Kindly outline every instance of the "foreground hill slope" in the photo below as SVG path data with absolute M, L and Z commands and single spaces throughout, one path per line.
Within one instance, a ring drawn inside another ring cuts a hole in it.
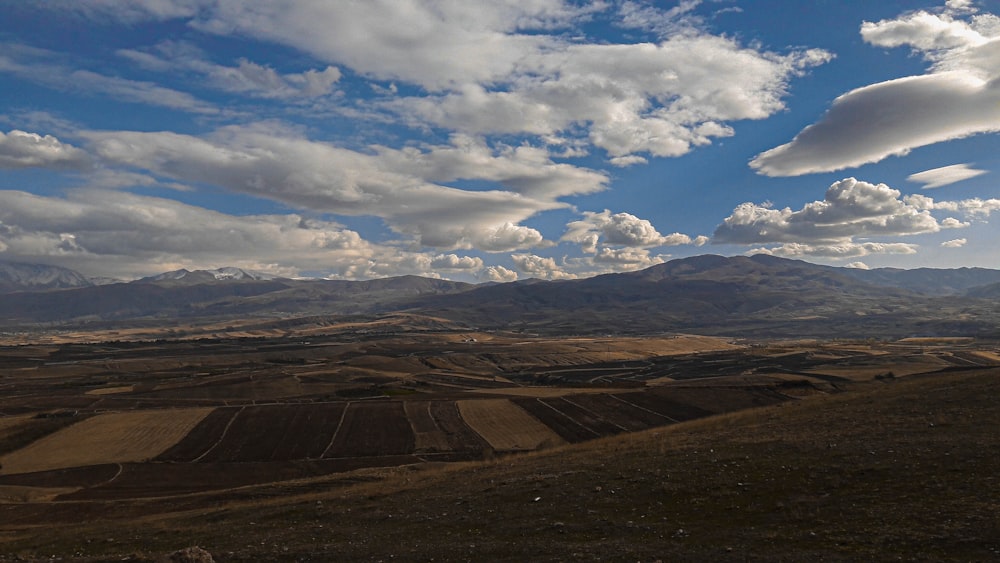
M 40 530 L 24 523 L 1 525 L 0 552 L 27 558 L 60 554 L 84 561 L 117 559 L 148 560 L 188 545 L 199 545 L 226 561 L 441 560 L 727 561 L 992 560 L 1000 556 L 1000 497 L 997 493 L 996 454 L 1000 449 L 999 370 L 990 369 L 876 382 L 839 395 L 823 396 L 520 456 L 422 471 L 408 468 L 375 471 L 233 491 L 227 498 L 195 499 L 179 504 L 137 500 L 92 512 L 91 522 Z M 64 503 L 11 509 L 37 512 L 38 521 L 79 521 L 84 505 Z

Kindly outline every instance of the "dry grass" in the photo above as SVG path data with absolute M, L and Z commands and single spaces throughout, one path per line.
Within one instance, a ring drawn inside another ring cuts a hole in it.
M 397 468 L 270 486 L 238 502 L 186 504 L 165 516 L 163 502 L 115 506 L 113 519 L 39 531 L 0 525 L 2 551 L 29 558 L 66 553 L 81 561 L 152 560 L 186 545 L 201 545 L 224 561 L 386 561 L 390 560 L 593 561 L 986 561 L 1000 558 L 1000 498 L 996 493 L 996 452 L 1000 450 L 1000 409 L 994 399 L 1000 385 L 1000 369 L 975 373 L 915 377 L 841 394 L 705 419 L 645 432 L 480 463 L 457 464 L 440 469 Z
M 30 419 L 32 417 L 26 416 L 11 416 L 9 417 L 0 417 L 0 436 L 2 436 L 9 430 L 17 426 Z
M 869 380 L 877 376 L 891 371 L 896 376 L 903 376 L 933 372 L 952 365 L 944 360 L 927 354 L 919 361 L 902 361 L 887 363 L 882 365 L 862 366 L 821 366 L 804 372 L 809 373 L 836 376 L 859 381 Z
M 5 503 L 40 503 L 49 502 L 64 494 L 69 494 L 80 489 L 73 487 L 39 487 L 4 485 L 0 485 L 0 504 Z
M 497 451 L 535 450 L 544 446 L 552 446 L 566 443 L 552 430 L 516 405 L 505 399 L 487 399 L 483 400 L 461 400 L 456 403 L 466 423 L 481 436 Z
M 84 394 L 89 395 L 109 395 L 132 392 L 135 386 L 129 385 L 125 386 L 108 387 L 89 390 Z
M 989 351 L 980 350 L 978 351 L 970 351 L 969 354 L 975 356 L 979 357 L 986 360 L 994 362 L 1000 362 L 1000 353 Z
M 210 412 L 212 408 L 189 408 L 103 414 L 89 418 L 36 441 L 27 446 L 0 458 L 0 467 L 5 475 L 108 463 L 143 461 L 155 457 L 176 443 Z

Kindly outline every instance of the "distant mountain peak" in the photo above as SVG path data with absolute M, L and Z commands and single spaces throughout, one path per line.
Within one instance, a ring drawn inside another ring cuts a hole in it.
M 195 270 L 179 269 L 143 278 L 139 282 L 162 282 L 177 281 L 195 283 L 209 283 L 213 281 L 265 281 L 277 279 L 277 276 L 243 269 L 236 267 L 222 267 L 212 270 Z
M 93 285 L 85 276 L 71 269 L 43 264 L 33 264 L 14 262 L 0 262 L 0 292 L 31 291 L 88 287 Z

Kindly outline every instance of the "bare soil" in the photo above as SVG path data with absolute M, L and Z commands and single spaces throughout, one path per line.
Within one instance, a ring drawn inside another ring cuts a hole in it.
M 398 318 L 370 333 L 371 325 L 324 325 L 293 333 L 223 331 L 218 338 L 92 342 L 80 335 L 70 343 L 0 348 L 0 562 L 8 552 L 29 559 L 55 554 L 84 560 L 147 559 L 202 541 L 221 560 L 483 559 L 542 560 L 871 559 L 881 547 L 906 559 L 987 559 L 979 529 L 996 530 L 995 501 L 974 503 L 968 516 L 946 507 L 972 490 L 997 490 L 983 463 L 997 449 L 995 396 L 1000 350 L 996 343 L 967 340 L 887 342 L 737 342 L 691 336 L 640 338 L 536 338 L 522 334 L 447 332 L 414 334 L 391 331 L 415 320 Z M 935 537 L 925 522 L 909 533 L 896 527 L 917 522 L 873 503 L 921 504 L 914 487 L 924 487 L 944 511 L 929 520 L 942 529 Z M 932 550 L 931 537 L 946 538 L 959 525 L 968 543 Z M 865 495 L 833 500 L 830 496 L 863 490 Z M 866 528 L 843 519 L 854 512 Z

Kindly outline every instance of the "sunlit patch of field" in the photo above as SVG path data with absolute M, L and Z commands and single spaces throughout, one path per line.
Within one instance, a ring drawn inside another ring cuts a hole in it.
M 903 376 L 933 372 L 953 365 L 942 359 L 930 355 L 924 357 L 919 361 L 898 361 L 882 365 L 846 366 L 822 366 L 804 371 L 807 373 L 840 377 L 859 381 L 868 380 L 881 375 L 886 375 L 890 373 L 894 376 Z
M 155 457 L 176 443 L 214 409 L 208 408 L 185 408 L 102 414 L 82 421 L 32 443 L 25 447 L 0 458 L 0 471 L 5 474 L 24 473 L 107 463 L 144 461 Z
M 996 362 L 1000 362 L 1000 355 L 996 352 L 980 350 L 978 351 L 970 351 L 969 354 L 986 360 Z
M 84 394 L 91 395 L 110 395 L 123 393 L 127 393 L 133 391 L 134 387 L 133 385 L 127 385 L 125 386 L 108 387 L 89 390 Z
M 462 417 L 468 425 L 488 442 L 497 451 L 535 450 L 545 446 L 553 446 L 566 443 L 553 430 L 536 419 L 521 408 L 505 399 L 487 399 L 485 400 L 462 400 L 457 402 Z
M 911 337 L 898 340 L 899 343 L 905 343 L 927 345 L 940 344 L 947 345 L 951 345 L 974 342 L 976 338 L 970 337 Z

